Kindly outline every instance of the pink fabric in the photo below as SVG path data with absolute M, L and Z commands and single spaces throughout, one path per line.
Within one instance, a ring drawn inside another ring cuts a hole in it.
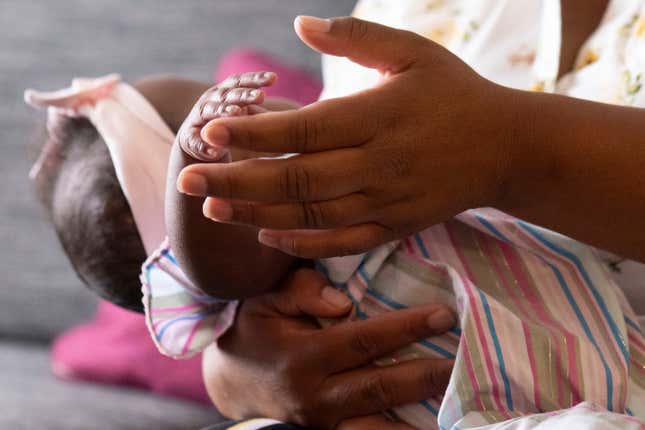
M 179 397 L 209 404 L 208 397 L 202 382 L 201 371 L 201 356 L 189 360 L 175 361 L 159 354 L 149 335 L 142 315 L 124 310 L 106 302 L 101 302 L 93 320 L 65 332 L 54 341 L 51 353 L 51 364 L 54 373 L 61 378 L 85 380 L 100 383 L 131 386 L 150 390 L 159 394 Z M 322 89 L 321 83 L 307 72 L 287 65 L 267 55 L 247 49 L 232 51 L 222 59 L 214 77 L 218 83 L 228 75 L 249 71 L 264 70 L 278 72 L 279 80 L 274 87 L 267 89 L 267 95 L 290 98 L 305 105 L 316 100 Z
M 108 384 L 123 385 L 145 389 L 164 395 L 174 396 L 209 404 L 208 396 L 201 380 L 201 356 L 187 360 L 177 361 L 160 355 L 149 335 L 142 315 L 122 309 L 102 300 L 95 317 L 92 321 L 71 329 L 60 336 L 54 342 L 51 353 L 51 363 L 54 374 L 64 379 L 76 379 Z
M 270 55 L 249 49 L 239 49 L 230 52 L 224 57 L 214 75 L 215 82 L 219 82 L 233 74 L 250 71 L 272 71 L 278 75 L 278 80 L 273 86 L 263 89 L 267 96 L 284 97 L 298 102 L 304 105 L 316 102 L 322 90 L 322 84 L 320 80 L 305 70 L 282 63 Z

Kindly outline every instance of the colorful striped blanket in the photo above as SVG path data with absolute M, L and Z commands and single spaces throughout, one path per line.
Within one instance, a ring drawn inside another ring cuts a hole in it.
M 345 290 L 354 303 L 353 318 L 367 318 L 385 312 L 430 302 L 451 304 L 460 314 L 460 325 L 448 333 L 413 344 L 382 363 L 424 357 L 454 357 L 457 361 L 445 396 L 396 408 L 393 412 L 401 419 L 421 429 L 462 429 L 489 426 L 497 428 L 531 428 L 548 423 L 548 427 L 570 423 L 570 418 L 583 414 L 595 425 L 645 429 L 645 390 L 645 339 L 636 317 L 609 273 L 592 248 L 561 235 L 524 222 L 492 209 L 476 209 L 464 213 L 450 221 L 427 229 L 402 241 L 380 247 L 364 255 L 323 260 L 316 263 L 338 289 Z M 237 303 L 219 301 L 205 295 L 190 284 L 166 245 L 144 264 L 142 279 L 148 324 L 153 338 L 163 353 L 177 357 L 195 354 L 227 329 L 233 319 Z

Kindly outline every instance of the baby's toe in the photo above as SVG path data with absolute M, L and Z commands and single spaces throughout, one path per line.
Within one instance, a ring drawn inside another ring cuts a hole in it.
M 249 88 L 234 88 L 232 89 L 218 89 L 209 94 L 202 102 L 199 111 L 199 122 L 202 124 L 222 116 L 229 116 L 238 114 L 244 110 L 248 105 L 261 104 L 264 100 L 264 93 L 262 90 Z
M 180 130 L 178 142 L 183 151 L 192 157 L 199 160 L 209 162 L 217 161 L 226 155 L 227 151 L 224 149 L 215 147 L 210 145 L 203 140 L 201 136 L 201 128 L 194 127 L 190 127 L 183 130 Z
M 277 80 L 277 75 L 272 72 L 248 72 L 230 76 L 218 85 L 219 87 L 232 88 L 241 87 L 254 88 L 258 88 L 271 85 Z

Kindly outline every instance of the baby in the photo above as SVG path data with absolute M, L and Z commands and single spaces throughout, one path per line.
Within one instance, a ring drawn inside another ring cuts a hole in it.
M 161 352 L 177 358 L 200 352 L 233 323 L 237 300 L 269 290 L 296 264 L 307 264 L 258 243 L 256 229 L 212 222 L 204 217 L 211 203 L 176 191 L 181 170 L 191 163 L 242 160 L 244 168 L 253 169 L 264 155 L 238 151 L 222 152 L 201 140 L 201 130 L 220 116 L 261 114 L 267 109 L 294 108 L 292 103 L 265 101 L 261 88 L 276 80 L 272 73 L 251 73 L 233 77 L 213 88 L 187 81 L 152 80 L 137 84 L 138 92 L 114 78 L 79 82 L 71 90 L 55 93 L 27 93 L 29 103 L 50 108 L 45 150 L 33 173 L 40 196 L 50 213 L 62 244 L 79 276 L 103 296 L 122 306 L 138 309 L 137 263 L 149 255 L 141 276 L 148 327 Z M 633 347 L 644 343 L 631 309 L 590 247 L 491 209 L 476 209 L 398 242 L 386 244 L 366 254 L 313 262 L 355 304 L 351 317 L 366 318 L 376 314 L 428 302 L 453 304 L 460 314 L 460 325 L 445 335 L 419 342 L 378 362 L 384 364 L 423 357 L 457 358 L 446 396 L 396 408 L 395 415 L 418 428 L 467 428 L 539 412 L 567 409 L 587 400 L 594 407 L 627 414 L 643 401 L 643 392 L 635 380 L 643 355 Z M 583 375 L 604 375 L 597 382 Z

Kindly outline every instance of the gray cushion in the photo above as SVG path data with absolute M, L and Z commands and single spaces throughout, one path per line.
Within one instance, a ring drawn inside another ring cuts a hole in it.
M 0 42 L 0 122 L 0 244 L 0 335 L 44 340 L 91 314 L 95 300 L 76 280 L 57 243 L 55 237 L 32 198 L 27 178 L 29 166 L 25 153 L 35 124 L 44 117 L 22 105 L 22 91 L 29 86 L 44 89 L 54 89 L 69 83 L 73 76 L 94 76 L 117 71 L 130 80 L 152 73 L 173 73 L 209 82 L 218 57 L 234 46 L 258 46 L 316 71 L 320 57 L 301 43 L 293 33 L 292 20 L 296 14 L 342 15 L 350 12 L 354 0 L 241 0 L 193 1 L 121 0 L 96 2 L 84 0 L 53 1 L 49 0 L 2 0 L 0 4 L 0 26 L 3 30 Z
M 152 395 L 143 391 L 89 384 L 58 381 L 50 374 L 47 351 L 44 346 L 6 341 L 0 341 L 0 425 L 0 429 L 99 430 L 182 430 L 199 429 L 223 419 L 214 409 L 200 405 Z

